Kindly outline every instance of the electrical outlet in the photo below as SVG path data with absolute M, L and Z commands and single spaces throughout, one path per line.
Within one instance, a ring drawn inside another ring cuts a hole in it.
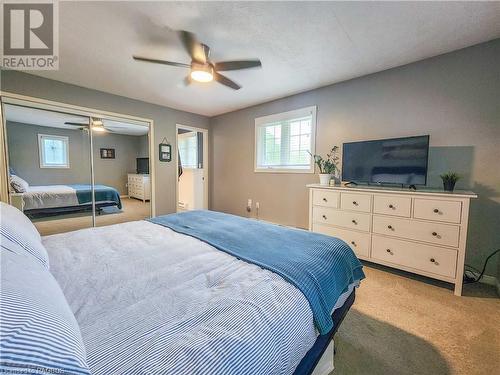
M 257 202 L 255 204 L 256 209 L 258 210 L 260 208 L 260 204 L 261 203 Z
M 247 204 L 247 208 L 246 206 L 247 212 L 251 212 L 252 208 L 252 199 L 248 199 Z

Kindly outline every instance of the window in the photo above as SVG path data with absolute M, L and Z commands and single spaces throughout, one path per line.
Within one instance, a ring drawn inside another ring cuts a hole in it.
M 255 172 L 284 172 L 307 173 L 314 173 L 314 161 L 310 154 L 314 154 L 316 118 L 316 107 L 314 106 L 283 113 L 276 114 L 255 119 Z
M 40 168 L 69 168 L 69 137 L 38 134 L 38 140 L 40 163 Z
M 179 134 L 178 139 L 178 145 L 181 163 L 183 168 L 197 168 L 198 164 L 198 151 L 197 132 L 189 132 L 185 133 Z

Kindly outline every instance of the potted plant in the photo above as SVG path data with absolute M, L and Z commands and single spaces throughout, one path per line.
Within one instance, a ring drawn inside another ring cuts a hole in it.
M 326 156 L 326 159 L 319 155 L 313 155 L 314 161 L 317 166 L 319 170 L 320 185 L 328 185 L 331 178 L 333 178 L 338 170 L 338 164 L 339 160 L 338 151 L 338 146 L 334 146 Z
M 456 182 L 460 179 L 460 176 L 456 173 L 451 171 L 446 173 L 440 175 L 440 176 L 443 181 L 443 186 L 445 191 L 449 191 L 451 192 L 454 190 Z

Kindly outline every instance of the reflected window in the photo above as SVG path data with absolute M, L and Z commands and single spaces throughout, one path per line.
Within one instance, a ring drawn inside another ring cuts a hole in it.
M 64 136 L 38 134 L 38 140 L 40 163 L 40 168 L 69 168 L 69 138 Z

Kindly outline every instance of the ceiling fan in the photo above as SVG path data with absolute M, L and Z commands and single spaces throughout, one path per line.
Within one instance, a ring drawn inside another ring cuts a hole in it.
M 184 80 L 185 84 L 190 84 L 192 80 L 199 82 L 210 82 L 214 80 L 235 90 L 239 90 L 241 86 L 218 72 L 222 71 L 239 70 L 244 69 L 261 67 L 262 65 L 259 59 L 229 61 L 219 62 L 212 62 L 210 59 L 210 48 L 206 45 L 198 42 L 194 34 L 190 32 L 180 30 L 178 33 L 182 43 L 191 58 L 191 64 L 182 63 L 137 56 L 132 56 L 135 60 L 191 69 L 190 73 Z
M 91 123 L 92 131 L 100 132 L 104 132 L 108 131 L 109 132 L 113 132 L 113 131 L 107 128 L 105 128 L 102 119 L 94 118 L 93 118 Z M 76 126 L 80 127 L 80 130 L 88 129 L 89 125 L 88 123 L 64 122 L 65 125 Z

